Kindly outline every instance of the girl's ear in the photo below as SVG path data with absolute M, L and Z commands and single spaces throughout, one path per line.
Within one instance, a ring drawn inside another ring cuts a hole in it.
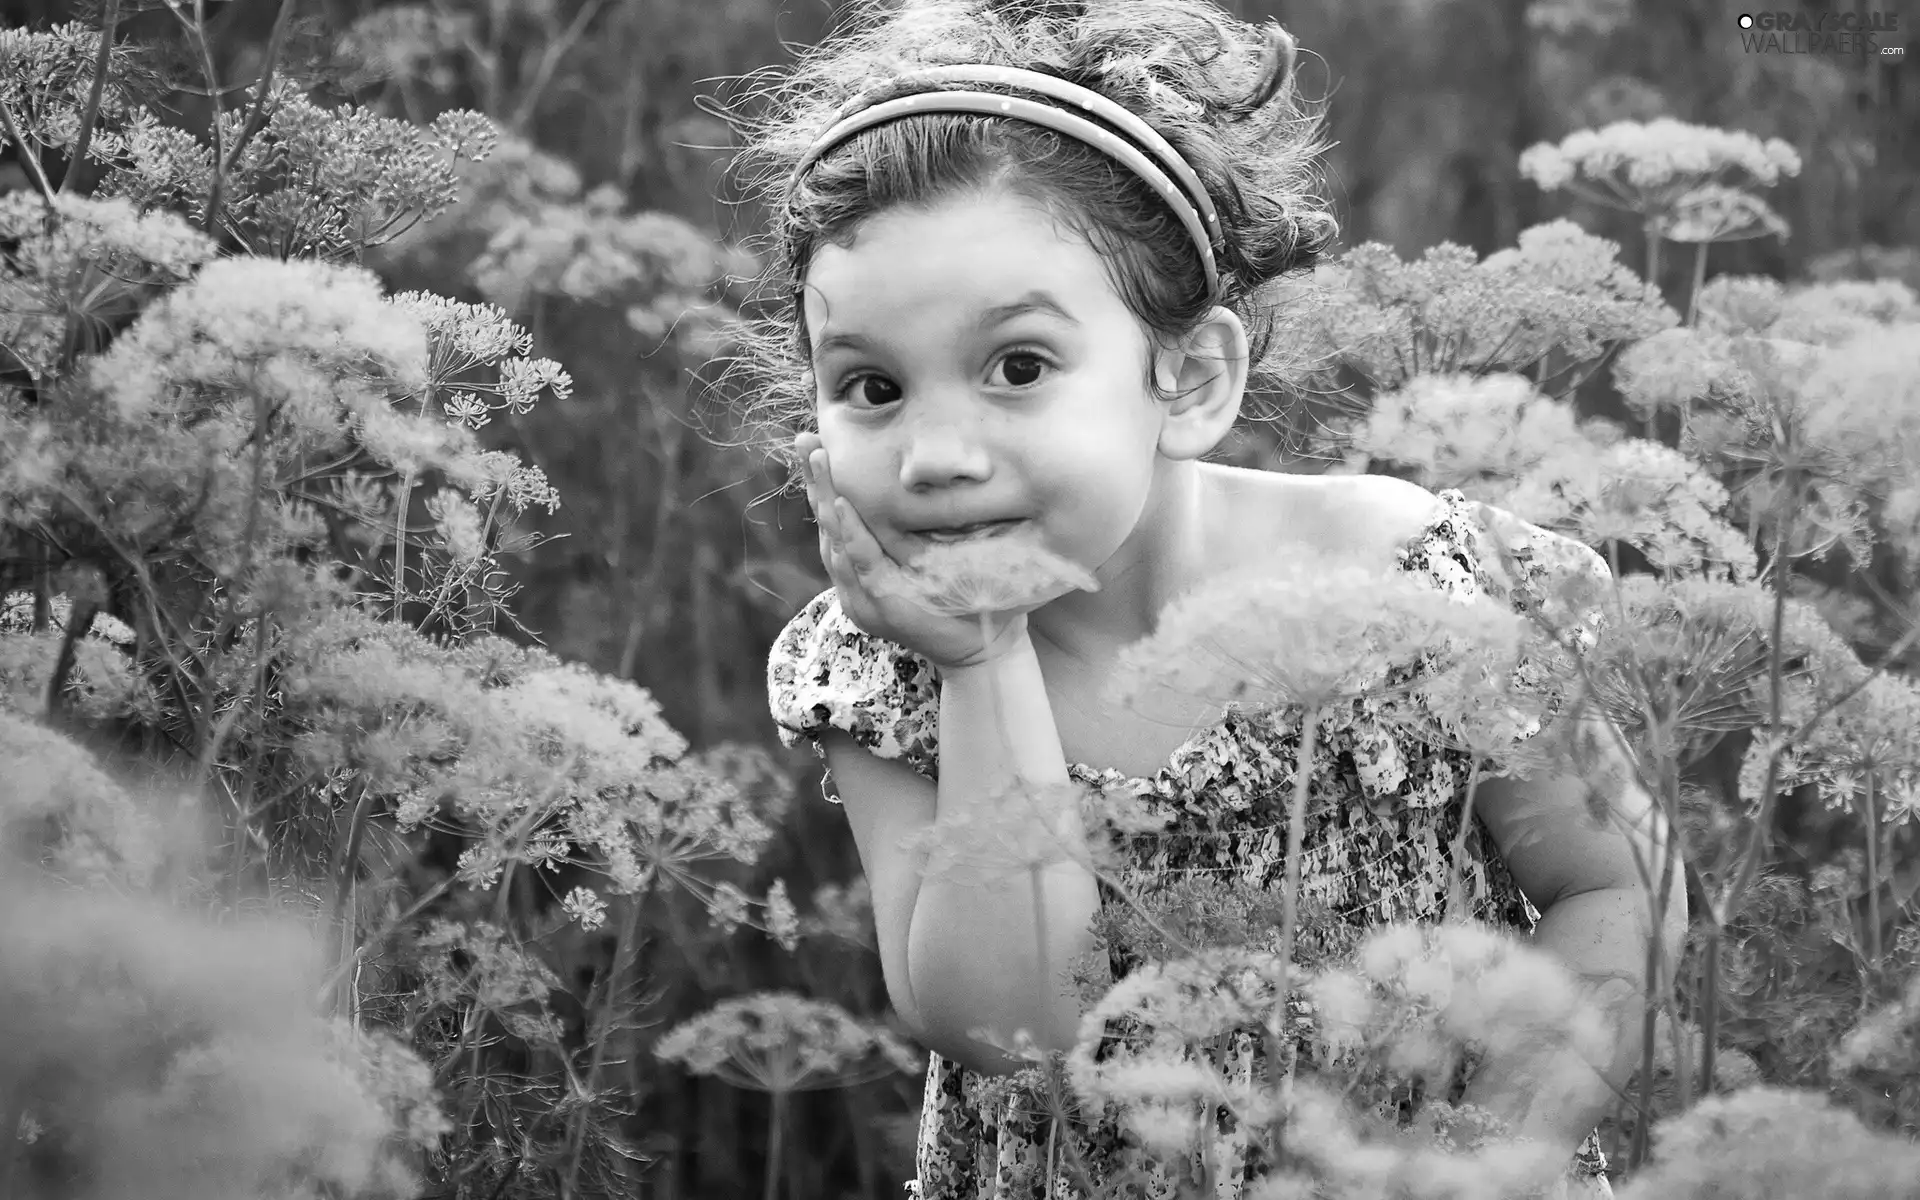
M 1202 322 L 1175 346 L 1161 349 L 1155 356 L 1154 376 L 1161 389 L 1176 397 L 1163 407 L 1159 451 L 1174 460 L 1198 459 L 1215 448 L 1228 435 L 1238 417 L 1249 369 L 1249 347 L 1243 324 L 1231 310 L 1217 305 Z

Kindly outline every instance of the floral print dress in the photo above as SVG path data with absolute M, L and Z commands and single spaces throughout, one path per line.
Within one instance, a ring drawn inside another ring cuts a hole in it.
M 1302 890 L 1352 925 L 1441 918 L 1461 795 L 1471 766 L 1464 752 L 1437 749 L 1396 732 L 1405 722 L 1383 720 L 1394 701 L 1368 698 L 1326 716 L 1318 732 L 1308 806 Z M 1284 882 L 1286 812 L 1304 715 L 1295 706 L 1253 717 L 1231 708 L 1219 723 L 1192 736 L 1151 779 L 1070 763 L 1069 776 L 1099 794 L 1120 790 L 1172 814 L 1166 831 L 1136 839 L 1132 865 L 1143 879 L 1179 872 L 1224 871 L 1277 892 Z M 769 702 L 783 745 L 809 742 L 824 757 L 818 737 L 829 727 L 845 731 L 878 757 L 903 760 L 930 780 L 937 778 L 938 679 L 930 663 L 901 647 L 866 634 L 847 620 L 829 588 L 792 617 L 769 654 Z M 917 1149 L 918 1179 L 905 1186 L 922 1200 L 1040 1200 L 1073 1195 L 1042 1099 L 934 1054 L 928 1067 Z M 1439 515 L 1397 552 L 1397 566 L 1450 595 L 1504 597 L 1520 613 L 1550 602 L 1549 577 L 1563 571 L 1609 579 L 1608 567 L 1590 547 L 1448 489 Z M 1516 885 L 1478 823 L 1466 839 L 1462 876 L 1469 904 L 1478 919 L 1529 930 L 1541 915 Z M 1085 1163 L 1110 1166 L 1129 1159 L 1128 1140 L 1111 1115 L 1068 1131 Z M 1597 1135 L 1589 1135 L 1569 1168 L 1568 1196 L 1610 1196 Z M 1244 1179 L 1259 1172 L 1244 1146 L 1223 1129 L 1220 1161 L 1242 1163 L 1222 1181 L 1219 1200 L 1238 1200 Z M 1598 610 L 1575 623 L 1549 606 L 1548 616 L 1575 629 L 1575 647 L 1591 648 L 1601 629 Z M 1146 1196 L 1172 1196 L 1175 1185 L 1160 1172 Z M 1551 689 L 1556 672 L 1536 669 L 1532 685 Z M 1490 541 L 1492 535 L 1507 547 L 1507 565 Z

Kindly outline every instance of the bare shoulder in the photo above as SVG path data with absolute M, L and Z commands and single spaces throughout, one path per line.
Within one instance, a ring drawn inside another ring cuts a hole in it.
M 1340 522 L 1355 546 L 1365 546 L 1369 552 L 1397 550 L 1432 524 L 1445 509 L 1445 501 L 1423 486 L 1391 476 L 1364 474 L 1332 477 L 1327 481 L 1337 489 L 1335 494 L 1341 506 Z
M 1241 527 L 1267 530 L 1276 550 L 1305 545 L 1324 551 L 1351 554 L 1365 562 L 1391 561 L 1391 556 L 1440 516 L 1446 505 L 1436 494 L 1415 483 L 1384 475 L 1310 475 L 1248 470 L 1238 483 L 1251 511 L 1260 514 Z

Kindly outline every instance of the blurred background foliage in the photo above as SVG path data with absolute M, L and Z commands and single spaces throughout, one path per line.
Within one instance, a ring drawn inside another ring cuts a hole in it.
M 541 466 L 565 496 L 559 512 L 528 518 L 550 540 L 514 566 L 523 638 L 646 688 L 696 748 L 733 740 L 768 747 L 794 770 L 803 801 L 819 794 L 812 757 L 778 750 L 765 703 L 765 652 L 788 616 L 826 585 L 803 500 L 778 493 L 784 476 L 732 430 L 709 364 L 755 266 L 737 247 L 764 223 L 725 175 L 733 133 L 716 113 L 743 77 L 832 32 L 839 14 L 826 0 L 254 0 L 204 4 L 218 76 L 238 94 L 256 79 L 276 37 L 281 75 L 303 81 L 322 106 L 351 102 L 423 125 L 448 109 L 478 109 L 502 128 L 502 147 L 484 164 L 463 164 L 463 203 L 367 257 L 394 293 L 411 288 L 500 305 L 534 333 L 533 353 L 563 362 L 575 381 L 573 398 L 493 422 L 481 436 Z M 1880 248 L 1920 245 L 1920 91 L 1911 62 L 1744 52 L 1729 0 L 1233 0 L 1222 6 L 1242 20 L 1280 19 L 1300 40 L 1305 95 L 1329 102 L 1330 188 L 1346 246 L 1383 241 L 1406 259 L 1447 240 L 1488 255 L 1530 226 L 1562 215 L 1623 244 L 1628 262 L 1642 242 L 1632 216 L 1541 192 L 1517 171 L 1522 150 L 1579 129 L 1662 116 L 1787 140 L 1805 165 L 1768 195 L 1792 233 L 1715 247 L 1712 271 L 1794 280 L 1895 274 L 1920 288 L 1920 270 Z M 755 988 L 789 987 L 867 1013 L 886 1006 L 857 883 L 857 861 L 840 813 L 821 803 L 798 803 L 743 889 L 778 875 L 794 889 L 813 935 L 791 956 L 767 940 L 690 926 L 642 969 L 672 996 L 665 1010 L 682 1016 Z M 808 1097 L 793 1112 L 790 1194 L 891 1196 L 908 1175 L 921 1080 L 901 1076 Z M 765 1096 L 691 1079 L 681 1091 L 637 1098 L 659 1195 L 749 1195 L 760 1179 Z M 163 0 L 122 0 L 121 39 L 149 47 L 167 85 L 155 108 L 184 127 L 205 130 L 211 105 L 182 25 Z M 1245 426 L 1220 456 L 1273 469 L 1314 471 L 1284 424 Z M 96 4 L 5 0 L 7 25 L 99 20 Z M 1621 415 L 1610 372 L 1597 372 L 1576 398 L 1583 414 Z M 1657 282 L 1683 305 L 1691 264 L 1678 258 Z M 0 158 L 0 190 L 28 186 L 18 162 Z

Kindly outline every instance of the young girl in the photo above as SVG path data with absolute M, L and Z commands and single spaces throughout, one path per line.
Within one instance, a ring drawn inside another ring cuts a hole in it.
M 767 396 L 790 430 L 832 585 L 792 619 L 770 654 L 768 694 L 784 743 L 815 745 L 848 816 L 870 886 L 884 981 L 898 1013 L 931 1050 L 913 1191 L 926 1200 L 1021 1200 L 1069 1194 L 1063 1137 L 1097 1174 L 1117 1175 L 1130 1153 L 1111 1119 L 1055 1129 L 1041 1097 L 984 1085 L 1022 1065 L 968 1032 L 1028 1030 L 1049 1050 L 1071 1047 L 1081 1012 L 1055 966 L 1087 952 L 1101 895 L 1093 876 L 1064 852 L 1032 889 L 934 875 L 902 843 L 936 819 L 975 811 L 1014 779 L 1133 792 L 1174 816 L 1143 870 L 1220 869 L 1277 891 L 1285 865 L 1266 831 L 1283 822 L 1301 716 L 1252 722 L 1170 693 L 1118 710 L 1100 700 L 1121 648 L 1150 634 L 1168 601 L 1224 572 L 1313 551 L 1538 605 L 1549 571 L 1607 571 L 1591 550 L 1499 511 L 1381 476 L 1317 477 L 1244 470 L 1204 461 L 1234 426 L 1248 382 L 1284 379 L 1265 285 L 1319 261 L 1335 229 L 1308 194 L 1317 149 L 1292 97 L 1288 35 L 1231 22 L 1204 0 L 1104 0 L 1081 4 L 906 0 L 819 51 L 792 76 L 756 149 L 768 159 L 778 256 L 793 304 L 750 349 L 769 364 Z M 1577 781 L 1482 782 L 1463 871 L 1475 915 L 1525 928 L 1587 978 L 1612 981 L 1621 1052 L 1608 1079 L 1618 1086 L 1634 1058 L 1649 920 L 1628 837 L 1586 821 Z M 1353 924 L 1440 917 L 1467 762 L 1409 741 L 1382 755 L 1383 727 L 1333 721 L 1319 730 L 1307 832 L 1317 894 Z M 1062 587 L 988 619 L 934 613 L 899 598 L 898 581 L 938 546 L 990 538 L 1026 539 L 1092 572 L 1098 590 Z M 1605 1195 L 1604 1164 L 1590 1131 L 1611 1097 L 1605 1083 L 1548 1111 L 1525 1105 L 1526 1064 L 1487 1063 L 1466 1098 L 1525 1119 L 1524 1134 L 1564 1144 L 1576 1190 Z M 1232 1196 L 1261 1169 L 1255 1156 L 1221 1130 Z M 1624 790 L 1615 807 L 1642 818 L 1646 799 Z M 1494 534 L 1523 569 L 1504 573 Z

